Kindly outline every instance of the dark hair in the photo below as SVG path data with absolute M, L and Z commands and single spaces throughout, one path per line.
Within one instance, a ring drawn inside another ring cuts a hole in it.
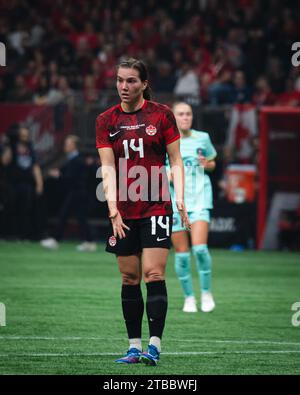
M 147 80 L 148 81 L 149 76 L 147 67 L 143 61 L 141 60 L 136 59 L 132 58 L 130 58 L 120 62 L 117 66 L 117 70 L 122 67 L 123 68 L 131 68 L 135 69 L 139 72 L 139 76 L 142 82 L 146 81 Z M 147 86 L 143 92 L 143 98 L 147 100 L 151 100 L 151 89 L 148 82 Z

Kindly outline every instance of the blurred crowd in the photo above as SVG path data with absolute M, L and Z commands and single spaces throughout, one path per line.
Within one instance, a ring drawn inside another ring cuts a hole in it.
M 140 2 L 125 0 L 88 1 L 84 0 L 11 0 L 0 2 L 0 41 L 5 43 L 7 48 L 7 67 L 0 68 L 0 102 L 33 102 L 39 104 L 57 104 L 63 101 L 72 106 L 77 92 L 81 91 L 86 102 L 95 104 L 104 90 L 114 89 L 115 83 L 114 66 L 123 57 L 133 56 L 144 59 L 149 67 L 153 91 L 192 96 L 196 97 L 201 103 L 215 105 L 227 103 L 254 103 L 258 105 L 300 105 L 300 67 L 293 67 L 291 63 L 292 52 L 291 47 L 293 42 L 300 41 L 300 3 L 295 0 L 179 0 L 167 1 L 147 0 Z
M 50 169 L 44 175 L 36 158 L 36 153 L 30 137 L 30 129 L 15 123 L 9 130 L 2 140 L 0 147 L 0 238 L 24 240 L 40 240 L 43 246 L 49 248 L 58 248 L 59 241 L 67 236 L 68 220 L 72 217 L 76 218 L 78 226 L 78 235 L 82 243 L 76 247 L 80 251 L 94 251 L 96 248 L 88 221 L 92 206 L 99 205 L 95 195 L 96 183 L 95 174 L 99 163 L 89 156 L 85 157 L 79 151 L 80 140 L 78 136 L 70 134 L 65 137 L 63 148 L 63 159 L 61 165 Z M 48 222 L 53 213 L 58 219 L 55 227 Z

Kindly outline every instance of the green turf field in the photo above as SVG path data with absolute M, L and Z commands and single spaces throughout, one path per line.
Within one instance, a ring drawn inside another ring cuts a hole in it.
M 213 250 L 213 286 L 217 307 L 213 313 L 186 314 L 182 312 L 182 296 L 173 268 L 173 252 L 171 252 L 168 265 L 167 280 L 169 299 L 169 308 L 163 343 L 163 351 L 159 366 L 155 367 L 136 365 L 126 366 L 115 364 L 113 360 L 127 350 L 127 343 L 120 305 L 120 279 L 114 256 L 106 253 L 102 244 L 97 253 L 79 253 L 74 250 L 75 245 L 70 243 L 62 245 L 58 251 L 48 251 L 34 243 L 12 243 L 0 242 L 0 301 L 6 305 L 6 326 L 0 327 L 0 374 L 191 374 L 300 374 L 300 326 L 292 327 L 292 304 L 300 300 L 300 253 L 234 252 L 219 250 Z M 148 329 L 146 319 L 143 328 L 144 345 L 147 345 Z M 194 274 L 195 287 L 199 296 L 198 280 Z

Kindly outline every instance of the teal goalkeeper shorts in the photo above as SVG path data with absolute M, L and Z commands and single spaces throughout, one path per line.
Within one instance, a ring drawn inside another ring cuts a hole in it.
M 204 221 L 209 223 L 210 221 L 210 210 L 208 209 L 204 209 L 198 212 L 188 212 L 188 216 L 191 224 L 198 221 Z M 174 212 L 173 215 L 173 221 L 172 230 L 173 234 L 175 232 L 187 230 L 181 224 L 181 220 L 180 216 L 178 212 Z

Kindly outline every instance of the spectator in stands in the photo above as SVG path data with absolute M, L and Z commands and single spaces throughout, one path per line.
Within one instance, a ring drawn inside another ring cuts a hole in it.
M 174 94 L 178 96 L 190 96 L 199 97 L 200 93 L 200 87 L 198 77 L 197 75 L 188 63 L 184 63 L 180 71 L 180 74 L 178 79 L 177 80 L 174 90 Z
M 280 60 L 278 57 L 272 56 L 268 61 L 267 67 L 267 71 L 268 77 L 272 91 L 276 94 L 280 94 L 284 92 L 285 90 L 285 86 L 286 76 L 283 70 L 283 68 Z
M 63 76 L 59 76 L 58 83 L 57 87 L 55 87 L 51 88 L 48 94 L 47 98 L 46 103 L 52 105 L 64 104 L 70 106 L 68 107 L 73 108 L 74 104 L 74 93 L 70 87 L 68 81 L 67 77 Z
M 36 197 L 42 195 L 43 191 L 43 180 L 41 170 L 39 164 L 37 163 L 36 156 L 30 137 L 29 130 L 25 127 L 20 127 L 17 131 L 17 136 L 10 135 L 10 145 L 12 152 L 11 186 L 13 191 L 14 205 L 15 210 L 14 211 L 15 217 L 13 222 L 16 224 L 15 233 L 19 239 L 30 239 L 33 235 L 32 223 L 34 206 Z
M 224 71 L 220 73 L 219 77 L 208 87 L 208 96 L 209 104 L 216 105 L 228 103 L 232 103 L 233 99 L 233 89 L 231 81 L 232 81 L 232 74 L 230 70 L 224 68 Z
M 224 47 L 226 52 L 230 63 L 234 68 L 238 68 L 242 66 L 244 61 L 243 56 L 242 46 L 243 36 L 241 29 L 235 28 L 231 28 L 228 32 L 226 42 L 225 40 Z
M 86 75 L 84 79 L 84 90 L 83 92 L 86 103 L 95 103 L 98 99 L 98 91 L 96 87 L 96 82 L 95 77 L 91 74 L 87 75 Z
M 48 81 L 46 75 L 42 75 L 39 82 L 39 86 L 35 94 L 34 95 L 34 103 L 40 105 L 47 104 L 48 100 L 49 86 Z
M 4 143 L 0 148 L 0 235 L 5 238 L 13 236 L 15 231 L 14 220 L 15 217 L 14 212 L 14 198 L 12 186 L 11 182 L 12 162 L 12 152 L 10 146 Z
M 24 77 L 23 75 L 17 75 L 14 82 L 14 86 L 12 90 L 8 95 L 7 100 L 20 103 L 29 102 L 31 101 L 33 96 L 31 91 L 27 88 Z
M 277 96 L 276 104 L 282 106 L 299 106 L 300 104 L 300 91 L 295 89 L 294 85 L 294 81 L 291 77 L 286 80 L 286 87 L 285 92 L 284 92 Z
M 30 91 L 30 92 L 34 92 L 38 89 L 40 80 L 40 75 L 41 77 L 43 67 L 33 60 L 31 60 L 27 65 L 27 66 L 24 72 L 24 78 L 26 86 Z
M 1 6 L 0 41 L 7 43 L 7 59 L 10 59 L 9 67 L 0 69 L 7 93 L 3 95 L 0 87 L 0 100 L 8 100 L 24 102 L 32 101 L 32 93 L 37 93 L 39 76 L 46 73 L 51 91 L 49 102 L 62 100 L 59 91 L 65 96 L 67 88 L 57 87 L 61 76 L 68 76 L 68 82 L 59 82 L 73 89 L 83 90 L 85 75 L 94 74 L 94 64 L 95 58 L 101 65 L 101 77 L 96 81 L 97 89 L 112 88 L 113 78 L 105 78 L 119 58 L 125 53 L 144 58 L 150 66 L 152 76 L 157 75 L 160 62 L 167 62 L 172 65 L 172 73 L 178 80 L 179 95 L 195 95 L 194 86 L 199 96 L 199 83 L 189 70 L 188 78 L 183 71 L 185 61 L 194 67 L 204 89 L 203 99 L 214 104 L 231 103 L 229 96 L 231 79 L 228 75 L 241 67 L 254 82 L 263 74 L 268 75 L 271 90 L 277 95 L 285 91 L 285 80 L 290 71 L 291 43 L 297 41 L 299 21 L 298 3 L 296 1 L 282 2 L 267 0 L 263 2 L 240 1 L 227 3 L 177 0 L 171 4 L 148 0 L 131 9 L 129 1 L 119 2 L 112 0 L 107 6 L 105 2 L 87 3 L 79 10 L 73 3 L 61 8 L 61 0 L 40 0 L 33 9 L 30 0 L 22 0 L 21 4 L 17 2 L 4 2 Z M 210 64 L 211 59 L 221 47 L 224 54 Z M 11 85 L 11 75 L 18 75 L 16 83 Z M 25 88 L 21 76 L 26 73 Z M 183 78 L 184 88 L 179 84 Z M 232 70 L 227 69 L 228 64 Z M 188 82 L 190 88 L 186 89 Z
M 158 92 L 170 93 L 173 92 L 176 81 L 170 65 L 169 63 L 164 61 L 165 62 L 159 62 L 157 75 L 153 78 L 153 89 Z
M 105 84 L 104 69 L 103 65 L 98 59 L 94 59 L 91 66 L 91 72 L 95 80 L 95 85 L 98 92 L 100 91 L 104 88 Z
M 79 152 L 79 138 L 75 135 L 70 134 L 66 137 L 64 145 L 64 151 L 66 155 L 66 160 L 64 164 L 60 169 L 56 168 L 49 170 L 49 176 L 59 179 L 62 188 L 63 196 L 63 200 L 59 214 L 59 223 L 55 238 L 48 238 L 41 241 L 42 246 L 49 249 L 58 249 L 59 243 L 63 238 L 68 219 L 71 215 L 75 215 L 80 228 L 80 237 L 83 242 L 76 247 L 78 251 L 96 251 L 96 244 L 92 242 L 90 230 L 87 222 L 88 210 L 88 197 L 86 185 L 87 170 L 85 165 L 84 160 Z
M 87 204 L 91 213 L 96 213 L 97 217 L 101 216 L 100 211 L 104 212 L 104 216 L 107 215 L 107 208 L 106 203 L 101 204 L 97 198 L 95 192 L 99 185 L 99 178 L 96 178 L 97 172 L 100 166 L 100 158 L 93 155 L 89 154 L 85 156 L 85 162 L 87 173 L 87 190 L 88 200 Z
M 210 53 L 207 50 L 201 54 L 200 63 L 199 61 L 198 71 L 201 83 L 201 92 L 204 103 L 210 102 L 213 104 L 231 103 L 231 90 L 232 86 L 231 81 L 232 75 L 234 68 L 230 63 L 226 52 L 223 45 L 219 44 L 211 57 Z
M 24 22 L 22 23 L 19 21 L 16 26 L 13 26 L 13 30 L 9 33 L 7 38 L 9 43 L 20 55 L 24 55 L 25 51 L 25 47 L 27 46 L 29 37 L 28 31 L 26 30 Z
M 272 91 L 268 80 L 266 76 L 260 76 L 257 80 L 255 84 L 255 89 L 253 97 L 253 102 L 259 107 L 265 105 L 272 105 L 274 104 L 276 100 L 276 96 L 275 95 Z
M 5 102 L 6 100 L 7 94 L 7 90 L 5 85 L 4 78 L 0 78 L 0 102 Z
M 246 81 L 245 73 L 241 70 L 237 70 L 234 74 L 233 83 L 232 98 L 233 96 L 233 103 L 238 103 L 242 104 L 251 102 L 251 90 Z

